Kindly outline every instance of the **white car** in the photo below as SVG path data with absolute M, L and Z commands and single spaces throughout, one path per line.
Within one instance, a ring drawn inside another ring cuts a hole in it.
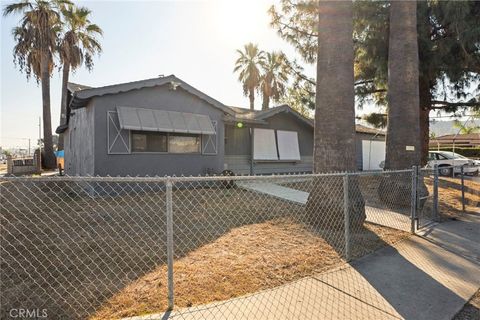
M 435 164 L 439 166 L 439 174 L 443 176 L 451 176 L 455 173 L 456 174 L 461 172 L 461 166 L 465 174 L 470 175 L 478 175 L 480 168 L 480 162 L 470 159 L 459 154 L 453 152 L 443 151 L 429 151 L 429 156 L 428 160 L 427 167 L 433 168 Z M 452 168 L 454 170 L 452 173 Z

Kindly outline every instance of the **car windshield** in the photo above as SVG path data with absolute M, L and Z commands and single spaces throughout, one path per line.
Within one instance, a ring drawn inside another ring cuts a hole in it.
M 452 152 L 442 152 L 441 155 L 442 155 L 449 159 L 459 159 L 457 158 L 464 159 L 469 159 L 467 158 L 462 155 Z

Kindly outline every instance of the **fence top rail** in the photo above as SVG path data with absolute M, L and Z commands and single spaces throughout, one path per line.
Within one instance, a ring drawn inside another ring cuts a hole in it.
M 412 169 L 404 170 L 380 171 L 348 172 L 323 173 L 293 174 L 261 175 L 252 175 L 226 176 L 222 175 L 210 176 L 167 176 L 163 177 L 153 176 L 139 176 L 135 177 L 125 176 L 52 176 L 46 177 L 16 176 L 0 177 L 0 183 L 9 181 L 26 182 L 132 182 L 148 182 L 152 183 L 159 182 L 165 183 L 169 182 L 173 183 L 178 182 L 195 182 L 218 181 L 225 181 L 270 180 L 284 180 L 302 178 L 329 177 L 340 176 L 379 176 L 388 174 L 405 173 L 411 173 Z

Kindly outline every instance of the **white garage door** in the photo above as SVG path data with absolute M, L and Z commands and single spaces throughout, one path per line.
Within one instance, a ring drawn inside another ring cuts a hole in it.
M 363 170 L 382 170 L 382 167 L 380 165 L 385 159 L 386 142 L 380 141 L 362 140 L 362 150 L 363 166 Z

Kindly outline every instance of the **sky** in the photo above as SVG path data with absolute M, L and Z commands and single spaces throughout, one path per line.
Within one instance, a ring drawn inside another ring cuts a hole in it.
M 291 45 L 281 39 L 270 25 L 270 18 L 267 11 L 272 4 L 278 5 L 279 0 L 234 0 L 170 1 L 119 1 L 76 1 L 77 4 L 87 6 L 92 12 L 91 21 L 103 28 L 104 34 L 100 41 L 103 48 L 102 54 L 94 60 L 95 65 L 92 73 L 82 67 L 70 76 L 70 81 L 91 86 L 101 86 L 144 79 L 173 74 L 205 93 L 227 105 L 248 107 L 248 100 L 243 94 L 242 87 L 232 69 L 237 56 L 236 50 L 249 42 L 257 43 L 261 49 L 267 51 L 280 50 L 286 53 L 289 58 L 298 57 Z M 19 15 L 5 17 L 1 15 L 0 84 L 0 147 L 26 147 L 29 139 L 35 144 L 39 135 L 38 125 L 42 110 L 41 89 L 34 79 L 28 80 L 13 63 L 12 50 L 15 44 L 10 32 L 20 19 Z M 58 126 L 61 94 L 61 71 L 57 67 L 51 79 L 52 131 Z M 305 66 L 308 76 L 315 77 L 315 66 Z M 373 112 L 374 106 L 367 106 L 361 113 Z M 1 8 L 13 1 L 0 0 Z M 256 99 L 256 108 L 260 108 L 261 99 Z
M 93 13 L 91 21 L 99 25 L 105 32 L 101 41 L 103 53 L 96 58 L 93 71 L 89 72 L 85 69 L 79 69 L 70 77 L 70 81 L 91 86 L 100 86 L 174 74 L 203 92 L 228 105 L 248 106 L 248 100 L 243 95 L 242 87 L 233 71 L 233 66 L 237 55 L 236 50 L 249 42 L 257 43 L 263 50 L 281 50 L 290 55 L 294 54 L 293 48 L 281 39 L 269 25 L 270 20 L 266 10 L 273 4 L 272 0 L 239 1 L 86 1 L 76 2 L 91 9 Z M 1 116 L 0 145 L 10 147 L 27 145 L 29 138 L 36 142 L 38 137 L 38 124 L 41 113 L 41 89 L 34 79 L 27 82 L 26 78 L 13 63 L 12 50 L 14 43 L 10 30 L 18 23 L 20 16 L 1 17 Z M 61 71 L 56 69 L 51 80 L 51 103 L 53 130 L 58 126 L 61 92 Z M 2 9 L 11 1 L 1 1 Z M 258 108 L 261 102 L 258 98 Z

